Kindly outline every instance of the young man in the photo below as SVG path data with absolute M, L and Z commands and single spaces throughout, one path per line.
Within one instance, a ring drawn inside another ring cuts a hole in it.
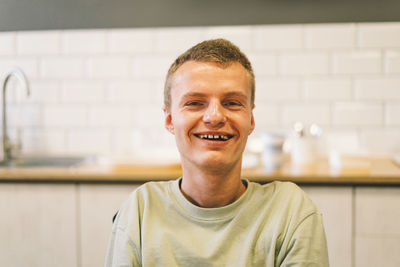
M 122 207 L 113 226 L 106 262 L 106 267 L 133 266 L 325 266 L 329 266 L 324 230 L 320 213 L 302 190 L 292 183 L 275 182 L 262 185 L 241 178 L 242 155 L 248 138 L 255 126 L 253 114 L 255 85 L 252 67 L 246 56 L 234 44 L 222 39 L 203 42 L 191 48 L 175 60 L 168 72 L 165 86 L 164 99 L 165 126 L 175 137 L 181 160 L 183 175 L 179 180 L 147 183 L 135 190 Z

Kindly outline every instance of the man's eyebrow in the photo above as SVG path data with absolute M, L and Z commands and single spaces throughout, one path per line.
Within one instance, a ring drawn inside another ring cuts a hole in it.
M 243 98 L 247 100 L 248 96 L 245 94 L 241 92 L 229 92 L 225 94 L 225 97 L 229 97 L 238 96 Z
M 186 101 L 191 98 L 198 97 L 204 98 L 205 94 L 198 92 L 189 92 L 185 94 L 181 97 L 181 98 L 179 102 L 179 105 L 183 105 L 185 101 Z
M 248 98 L 249 97 L 245 94 L 241 92 L 233 91 L 222 94 L 225 97 L 240 97 L 245 99 L 246 101 Z M 205 97 L 206 95 L 206 94 L 199 92 L 188 92 L 182 96 L 182 99 L 185 99 L 189 97 Z
M 204 93 L 196 92 L 190 92 L 185 94 L 184 93 L 183 98 L 188 97 L 202 97 L 206 95 Z

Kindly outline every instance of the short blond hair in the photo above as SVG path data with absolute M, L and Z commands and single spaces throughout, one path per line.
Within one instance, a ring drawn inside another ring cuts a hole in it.
M 210 40 L 204 41 L 194 46 L 179 56 L 170 67 L 167 74 L 164 89 L 164 105 L 169 111 L 171 104 L 171 79 L 173 75 L 178 69 L 181 66 L 187 61 L 210 62 L 217 63 L 224 67 L 226 67 L 235 62 L 240 63 L 247 71 L 250 77 L 251 89 L 251 107 L 254 107 L 255 93 L 255 76 L 250 62 L 247 57 L 238 47 L 228 40 L 222 39 L 214 39 Z

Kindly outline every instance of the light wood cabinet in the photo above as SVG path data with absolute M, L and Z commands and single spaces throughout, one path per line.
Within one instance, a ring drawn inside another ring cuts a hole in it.
M 129 193 L 133 191 L 138 185 L 127 184 L 125 185 L 95 185 L 88 184 L 86 185 L 79 185 L 79 202 L 80 206 L 79 213 L 80 240 L 81 260 L 81 266 L 88 267 L 93 267 L 104 266 L 105 255 L 111 231 L 112 223 L 112 218 L 122 204 L 128 197 Z
M 373 267 L 377 266 L 394 267 L 400 266 L 400 206 L 400 187 L 385 188 L 377 187 L 361 187 L 356 189 L 355 200 L 355 267 Z
M 27 183 L 0 183 L 0 266 L 26 267 L 59 266 L 72 267 L 96 267 L 104 265 L 105 254 L 111 231 L 112 218 L 128 195 L 141 183 L 112 184 L 80 183 L 69 184 Z M 400 187 L 317 186 L 307 185 L 302 187 L 318 207 L 323 216 L 327 239 L 331 267 L 339 267 L 400 266 L 400 229 L 397 225 L 400 221 Z
M 315 186 L 303 186 L 302 188 L 315 203 L 322 214 L 327 240 L 330 265 L 332 267 L 352 267 L 352 227 L 353 223 L 352 218 L 353 211 L 352 204 L 352 187 L 337 187 Z
M 76 189 L 75 185 L 33 184 L 16 184 L 0 183 L 0 266 L 24 267 L 28 266 L 33 267 L 51 266 L 64 267 L 69 267 L 78 266 L 78 253 L 77 245 L 78 239 Z

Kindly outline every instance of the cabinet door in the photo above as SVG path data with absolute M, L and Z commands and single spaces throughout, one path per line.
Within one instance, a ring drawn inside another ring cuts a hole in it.
M 76 213 L 76 187 L 71 185 L 27 184 L 0 184 L 0 266 L 25 267 L 41 267 L 46 266 L 69 267 L 78 266 L 77 252 L 76 247 L 77 242 Z
M 352 187 L 338 187 L 302 186 L 303 189 L 318 207 L 323 216 L 324 223 L 328 246 L 329 259 L 331 267 L 350 267 L 352 262 Z
M 86 185 L 79 185 L 80 219 L 80 223 L 81 243 L 80 247 L 81 255 L 81 266 L 88 267 L 93 267 L 104 266 L 106 251 L 111 231 L 112 223 L 112 218 L 129 195 L 138 185 L 127 184 L 125 185 L 103 185 L 90 184 Z
M 360 187 L 356 189 L 355 214 L 355 223 L 356 227 L 355 240 L 355 267 L 373 267 L 377 266 L 394 267 L 400 266 L 400 187 Z

